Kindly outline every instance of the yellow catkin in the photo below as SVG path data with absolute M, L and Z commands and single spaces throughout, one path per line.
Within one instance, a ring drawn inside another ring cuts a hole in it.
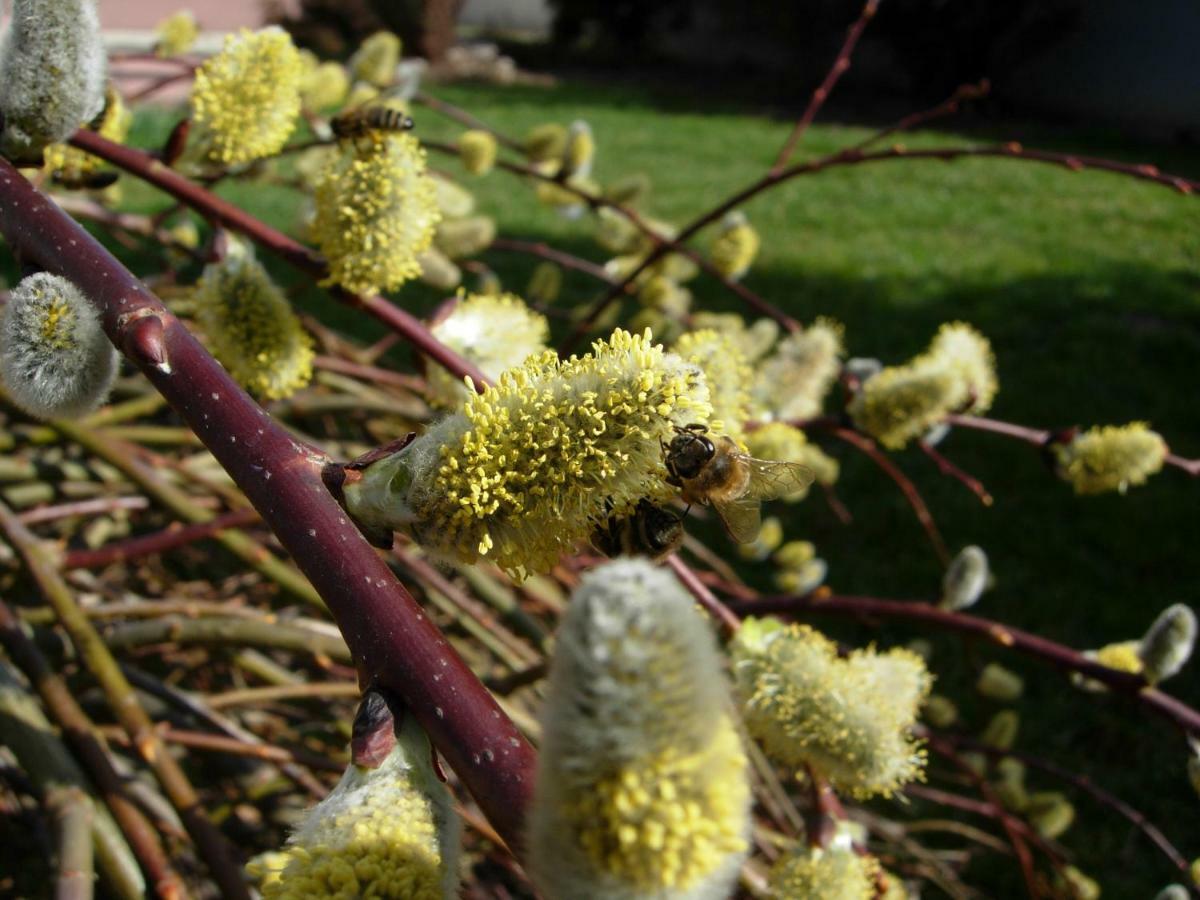
M 561 157 L 567 138 L 567 129 L 556 123 L 547 123 L 531 129 L 525 137 L 524 146 L 525 154 L 529 160 L 536 163 L 556 160 Z
M 777 344 L 774 352 L 757 364 L 754 395 L 756 409 L 764 419 L 790 420 L 811 418 L 820 414 L 824 401 L 840 370 L 844 347 L 842 325 L 832 320 L 820 318 L 803 331 L 789 335 Z
M 452 311 L 431 328 L 433 335 L 441 342 L 472 362 L 493 382 L 506 370 L 522 363 L 533 354 L 539 354 L 547 349 L 549 330 L 545 317 L 529 309 L 520 297 L 510 294 L 469 294 L 462 297 Z M 468 397 L 468 389 L 463 381 L 454 377 L 440 367 L 433 367 L 427 377 L 431 402 L 442 407 L 457 406 Z
M 750 416 L 750 401 L 749 388 L 752 378 L 752 372 L 735 341 L 713 330 L 708 329 L 685 333 L 673 344 L 673 351 L 686 360 L 700 367 L 708 383 L 712 408 L 712 428 L 740 440 L 743 428 Z
M 847 847 L 811 848 L 806 847 L 780 857 L 771 870 L 768 877 L 775 897 L 793 900 L 876 900 L 876 882 L 881 872 L 878 861 L 872 856 L 860 856 Z
M 191 49 L 199 35 L 200 29 L 191 10 L 185 9 L 176 12 L 159 23 L 155 30 L 157 41 L 155 45 L 156 56 L 167 58 L 182 55 Z
M 648 896 L 663 900 L 720 900 L 728 896 L 748 846 L 750 792 L 747 760 L 730 713 L 728 694 L 711 630 L 673 576 L 641 559 L 613 561 L 585 576 L 565 617 L 551 667 L 536 788 L 531 813 L 531 868 L 537 888 L 547 900 L 624 900 Z
M 643 499 L 668 500 L 678 491 L 667 483 L 662 444 L 674 435 L 676 426 L 707 422 L 711 413 L 707 387 L 701 370 L 654 344 L 649 333 L 634 336 L 618 329 L 608 341 L 596 341 L 591 354 L 562 361 L 552 352 L 535 355 L 503 374 L 496 385 L 479 394 L 472 393 L 461 410 L 435 424 L 401 452 L 367 468 L 361 481 L 346 490 L 351 511 L 360 521 L 406 529 L 430 551 L 469 563 L 484 555 L 511 573 L 544 572 L 609 516 L 627 514 Z
M 758 233 L 740 211 L 735 211 L 728 214 L 724 219 L 710 246 L 710 254 L 711 262 L 720 273 L 732 280 L 740 280 L 748 271 L 758 254 L 761 242 Z
M 491 171 L 494 166 L 497 155 L 498 147 L 497 140 L 490 132 L 476 129 L 467 131 L 460 136 L 458 144 L 459 153 L 464 167 L 468 173 L 479 176 L 484 175 Z
M 989 340 L 967 323 L 960 322 L 942 324 L 927 351 L 928 355 L 937 359 L 953 371 L 965 385 L 968 401 L 960 411 L 981 414 L 989 409 L 998 390 L 995 359 Z
M 433 769 L 430 744 L 411 716 L 405 716 L 395 747 L 378 768 L 368 768 L 351 763 L 329 796 L 308 813 L 282 851 L 264 855 L 247 867 L 250 874 L 259 880 L 264 900 L 337 900 L 356 897 L 389 898 L 393 900 L 450 900 L 457 895 L 459 826 L 447 789 Z
M 85 181 L 88 176 L 100 170 L 106 164 L 101 159 L 69 145 L 60 143 L 50 145 L 44 150 L 45 170 L 54 178 L 68 184 L 76 184 Z M 106 92 L 106 105 L 96 133 L 112 141 L 120 144 L 126 139 L 133 115 L 111 83 Z
M 773 619 L 747 619 L 731 646 L 736 683 L 748 731 L 761 741 L 768 754 L 797 770 L 809 764 L 824 774 L 835 788 L 860 797 L 890 793 L 923 774 L 925 754 L 911 734 L 918 710 L 929 692 L 931 679 L 920 657 L 900 647 L 883 654 L 872 649 L 855 651 L 846 659 L 839 658 L 836 644 L 807 626 L 785 625 Z
M 1077 435 L 1068 443 L 1054 446 L 1058 475 L 1073 486 L 1077 494 L 1093 494 L 1115 491 L 1123 494 L 1131 486 L 1141 485 L 1152 475 L 1160 471 L 1167 453 L 1167 446 L 1163 438 L 1142 422 L 1134 422 L 1124 426 L 1106 426 L 1093 428 Z
M 309 50 L 299 50 L 303 72 L 300 83 L 300 95 L 303 108 L 313 112 L 320 112 L 336 106 L 342 103 L 350 89 L 349 77 L 344 67 L 335 61 L 322 61 Z
M 414 137 L 406 134 L 377 133 L 345 144 L 329 164 L 316 188 L 313 231 L 330 267 L 329 281 L 356 293 L 393 290 L 421 273 L 418 255 L 430 247 L 439 218 L 436 187 L 426 173 L 425 154 Z
M 913 440 L 921 437 L 951 413 L 962 400 L 961 384 L 949 367 L 933 360 L 926 360 L 916 364 L 886 368 L 866 381 L 850 403 L 848 410 L 856 426 L 890 449 L 900 449 Z
M 197 151 L 211 162 L 228 165 L 239 165 L 279 152 L 294 129 L 300 110 L 300 87 L 303 68 L 299 54 L 287 33 L 276 26 L 253 32 L 243 29 L 227 38 L 221 52 L 207 60 L 196 72 L 192 93 L 193 129 Z
M 304 330 L 283 293 L 249 251 L 240 247 L 226 259 L 207 267 L 194 293 L 196 321 L 207 337 L 213 354 L 248 391 L 264 399 L 281 399 L 307 385 L 312 377 L 313 341 Z
M 386 31 L 379 31 L 366 38 L 349 60 L 348 67 L 355 80 L 365 82 L 379 88 L 388 87 L 395 77 L 401 54 L 402 46 L 400 39 L 393 33 Z

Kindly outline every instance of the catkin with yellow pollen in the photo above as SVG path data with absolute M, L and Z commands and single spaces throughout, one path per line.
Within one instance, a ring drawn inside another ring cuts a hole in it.
M 392 900 L 451 900 L 457 896 L 460 826 L 448 790 L 434 769 L 430 742 L 412 715 L 403 715 L 391 749 L 381 761 L 366 765 L 351 762 L 330 794 L 307 814 L 281 851 L 261 856 L 246 869 L 260 881 L 263 900 L 338 900 L 355 897 L 388 898 Z
M 384 88 L 390 85 L 396 77 L 396 69 L 400 59 L 402 47 L 401 39 L 390 31 L 378 31 L 366 38 L 348 61 L 348 67 L 355 80 L 365 82 L 379 88 Z
M 653 344 L 650 334 L 633 335 L 617 329 L 608 341 L 596 341 L 591 354 L 562 361 L 551 351 L 530 357 L 520 366 L 506 370 L 495 386 L 469 398 L 460 410 L 435 424 L 400 452 L 372 464 L 344 489 L 349 511 L 365 527 L 404 528 L 429 551 L 469 563 L 485 556 L 510 573 L 547 572 L 563 553 L 588 537 L 599 523 L 631 512 L 641 500 L 664 501 L 678 493 L 667 481 L 662 445 L 675 435 L 675 426 L 708 422 L 711 410 L 707 385 L 699 368 Z
M 258 397 L 276 399 L 287 397 L 308 384 L 312 376 L 313 340 L 303 328 L 283 293 L 247 247 L 233 241 L 228 258 L 207 266 L 194 293 L 196 321 L 207 337 L 214 356 L 225 366 L 236 381 Z
M 860 797 L 891 793 L 922 774 L 926 756 L 910 732 L 932 682 L 921 658 L 899 647 L 883 654 L 871 649 L 854 651 L 847 659 L 839 659 L 836 644 L 807 626 L 787 625 L 771 619 L 744 621 L 731 647 L 737 689 L 748 731 L 762 743 L 767 753 L 784 764 L 798 769 L 809 764 L 827 777 L 835 789 Z
M 1096 427 L 1076 435 L 1069 443 L 1053 445 L 1058 475 L 1070 483 L 1078 495 L 1093 494 L 1115 491 L 1124 494 L 1129 487 L 1144 484 L 1149 477 L 1161 470 L 1167 453 L 1167 445 L 1161 436 L 1148 428 L 1145 422 L 1134 422 L 1127 425 Z
M 200 28 L 191 10 L 184 9 L 176 12 L 158 23 L 155 29 L 157 40 L 155 46 L 155 55 L 161 58 L 168 58 L 182 55 L 191 49 L 199 36 Z
M 530 817 L 530 870 L 536 886 L 547 900 L 639 900 L 721 900 L 729 895 L 748 847 L 750 794 L 747 760 L 732 720 L 727 689 L 711 630 L 673 576 L 643 560 L 625 559 L 597 568 L 584 577 L 563 620 L 549 677 L 538 771 Z
M 831 319 L 819 318 L 805 330 L 787 336 L 777 344 L 773 353 L 756 365 L 756 377 L 753 394 L 757 412 L 765 419 L 789 420 L 810 418 L 820 414 L 824 400 L 839 373 L 844 352 L 843 327 Z
M 780 857 L 770 870 L 769 881 L 775 897 L 793 900 L 874 900 L 877 896 L 876 886 L 882 869 L 875 857 L 858 854 L 848 847 L 831 847 L 825 848 L 802 848 Z
M 529 356 L 546 351 L 549 331 L 545 317 L 528 308 L 521 298 L 511 294 L 494 295 L 470 294 L 462 297 L 451 312 L 431 327 L 432 334 L 442 343 L 472 362 L 494 382 L 505 370 L 523 363 Z M 438 406 L 455 406 L 467 398 L 470 392 L 463 380 L 454 377 L 440 367 L 430 369 L 427 377 L 430 400 Z
M 44 148 L 44 168 L 52 177 L 69 185 L 83 184 L 89 176 L 101 169 L 106 164 L 100 158 L 64 143 L 56 143 Z M 106 104 L 96 131 L 100 136 L 119 144 L 126 139 L 132 120 L 132 113 L 125 105 L 120 95 L 110 83 L 106 91 Z
M 299 54 L 287 32 L 273 26 L 254 32 L 244 29 L 226 38 L 223 49 L 197 69 L 192 94 L 194 153 L 210 162 L 226 165 L 240 165 L 275 153 L 281 149 L 294 129 L 300 110 L 300 91 L 303 68 Z
M 735 210 L 725 215 L 710 246 L 710 253 L 712 264 L 721 274 L 734 281 L 740 280 L 749 270 L 759 252 L 761 241 L 758 233 L 749 222 L 744 213 Z
M 426 171 L 425 154 L 414 137 L 406 134 L 374 133 L 364 138 L 346 142 L 331 160 L 315 189 L 315 216 L 312 229 L 329 264 L 330 275 L 325 283 L 335 283 L 354 293 L 366 293 L 393 289 L 421 274 L 418 256 L 430 247 L 440 216 L 438 211 L 436 187 Z
M 743 427 L 750 417 L 750 401 L 749 388 L 753 375 L 738 344 L 732 339 L 712 329 L 704 329 L 683 334 L 673 345 L 673 351 L 686 360 L 700 367 L 709 386 L 713 428 L 740 440 Z
M 491 171 L 495 163 L 498 150 L 497 140 L 490 132 L 479 129 L 465 131 L 460 137 L 458 143 L 458 150 L 464 167 L 468 173 L 475 175 L 484 175 Z

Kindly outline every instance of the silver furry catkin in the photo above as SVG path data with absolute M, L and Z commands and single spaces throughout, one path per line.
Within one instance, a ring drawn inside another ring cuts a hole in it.
M 943 579 L 942 594 L 939 605 L 947 610 L 962 610 L 974 605 L 987 587 L 989 582 L 989 563 L 985 552 L 976 545 L 968 545 L 951 562 L 946 571 Z
M 1197 636 L 1197 618 L 1191 608 L 1183 604 L 1174 604 L 1161 613 L 1142 639 L 1139 654 L 1144 666 L 1143 674 L 1149 684 L 1156 684 L 1178 673 L 1190 658 Z
M 0 315 L 0 379 L 15 405 L 36 418 L 77 418 L 90 412 L 103 402 L 117 372 L 117 353 L 101 327 L 99 312 L 71 281 L 45 272 L 26 277 L 14 288 Z
M 42 150 L 49 144 L 65 141 L 82 125 L 97 117 L 105 103 L 106 59 L 94 0 L 14 0 L 11 21 L 0 43 L 0 109 L 5 121 L 0 137 L 0 154 L 14 161 L 40 165 Z

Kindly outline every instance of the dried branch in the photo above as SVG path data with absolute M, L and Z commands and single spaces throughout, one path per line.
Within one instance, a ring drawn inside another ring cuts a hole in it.
M 5 504 L 0 503 L 0 529 L 20 555 L 43 595 L 54 609 L 84 663 L 100 685 L 114 714 L 129 735 L 138 754 L 154 773 L 226 897 L 250 899 L 231 845 L 207 817 L 197 794 L 176 760 L 165 749 L 155 735 L 152 721 L 143 709 L 134 691 L 101 638 L 77 604 L 70 589 L 58 573 L 52 556 L 17 519 Z
M 91 832 L 93 812 L 90 800 L 81 788 L 68 786 L 53 789 L 46 797 L 46 804 L 54 821 L 58 854 L 54 897 L 58 900 L 89 900 L 93 897 L 94 865 Z

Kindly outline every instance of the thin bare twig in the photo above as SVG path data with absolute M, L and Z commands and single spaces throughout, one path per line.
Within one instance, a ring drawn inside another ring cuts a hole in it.
M 860 14 L 849 30 L 841 48 L 822 82 L 815 90 L 806 108 L 782 147 L 770 171 L 775 175 L 786 166 L 799 142 L 832 91 L 837 82 L 850 67 L 853 52 L 868 24 L 877 12 L 879 0 L 867 0 Z

